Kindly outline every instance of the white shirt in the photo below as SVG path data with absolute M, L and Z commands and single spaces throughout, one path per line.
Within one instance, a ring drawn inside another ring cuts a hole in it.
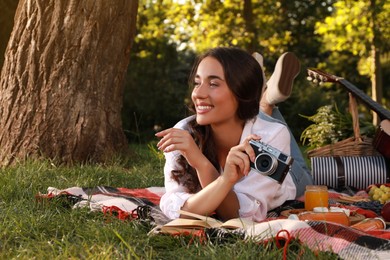
M 281 185 L 269 177 L 263 175 L 252 169 L 248 175 L 239 180 L 234 186 L 233 190 L 236 194 L 240 205 L 239 214 L 241 218 L 251 218 L 255 221 L 259 221 L 265 219 L 267 212 L 281 205 L 287 200 L 294 199 L 296 194 L 296 188 L 292 178 L 289 172 Z M 178 212 L 184 204 L 187 199 L 193 195 L 187 192 L 186 188 L 171 178 L 171 171 L 179 168 L 176 160 L 180 155 L 180 151 L 165 153 L 166 162 L 164 168 L 165 187 L 166 192 L 161 198 L 160 203 L 160 207 L 164 214 L 173 219 L 178 218 L 180 214 Z M 246 137 L 251 134 L 255 134 L 261 136 L 261 141 L 277 149 L 286 154 L 290 154 L 290 135 L 288 129 L 283 125 L 279 123 L 270 122 L 263 120 L 256 116 L 253 120 L 248 120 L 244 127 L 240 142 L 243 142 Z M 177 123 L 174 128 L 185 129 L 187 124 L 195 116 L 191 116 L 184 119 Z

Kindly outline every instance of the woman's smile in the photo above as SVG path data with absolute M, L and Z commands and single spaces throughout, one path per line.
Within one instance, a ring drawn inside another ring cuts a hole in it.
M 211 105 L 201 103 L 201 104 L 196 105 L 196 111 L 199 115 L 200 114 L 206 113 L 213 109 L 213 106 Z

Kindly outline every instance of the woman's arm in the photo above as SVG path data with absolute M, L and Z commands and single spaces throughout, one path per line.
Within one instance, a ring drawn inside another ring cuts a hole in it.
M 173 218 L 179 217 L 179 211 L 190 197 L 194 196 L 194 194 L 189 194 L 187 188 L 180 184 L 172 178 L 172 171 L 176 170 L 180 167 L 177 162 L 178 156 L 183 155 L 190 165 L 195 168 L 201 187 L 204 188 L 218 178 L 220 174 L 211 163 L 203 154 L 195 143 L 188 131 L 176 128 L 171 128 L 157 133 L 156 136 L 162 138 L 157 145 L 160 150 L 164 151 L 166 161 L 164 168 L 164 184 L 166 192 L 162 197 L 160 201 L 160 208 L 168 217 Z M 196 203 L 196 198 L 194 198 L 195 204 L 201 204 L 208 200 L 208 197 L 205 201 L 200 194 L 199 196 L 201 203 Z M 199 209 L 203 212 L 194 211 L 192 212 L 202 214 L 206 211 Z M 193 207 L 193 203 L 191 203 L 190 209 Z M 215 211 L 215 206 L 214 208 L 211 212 Z M 186 210 L 191 211 L 191 209 Z
M 250 161 L 254 161 L 255 154 L 248 142 L 251 139 L 259 139 L 259 136 L 255 135 L 249 135 L 243 143 L 232 148 L 227 157 L 223 174 L 203 189 L 189 198 L 184 205 L 182 209 L 202 215 L 209 215 L 215 211 L 221 219 L 226 220 L 238 217 L 239 213 L 240 205 L 236 194 L 233 190 L 233 186 L 243 177 L 247 175 L 250 171 Z
M 227 157 L 225 165 L 224 173 L 221 175 L 204 155 L 195 143 L 191 135 L 186 130 L 171 128 L 155 134 L 162 138 L 157 145 L 159 149 L 166 153 L 175 152 L 179 152 L 185 157 L 188 162 L 197 172 L 201 185 L 203 189 L 197 193 L 189 197 L 185 202 L 182 208 L 184 210 L 203 215 L 209 215 L 216 211 L 219 216 L 223 219 L 228 219 L 238 217 L 239 205 L 237 197 L 235 193 L 232 189 L 236 182 L 250 171 L 250 165 L 249 158 L 254 161 L 254 152 L 248 142 L 249 139 L 260 137 L 256 136 L 252 136 L 243 143 L 231 149 Z M 165 202 L 165 197 L 163 203 L 169 204 Z M 172 197 L 176 196 L 172 193 Z
M 239 204 L 235 192 L 232 190 L 233 184 L 226 179 L 222 175 L 206 187 L 201 190 L 197 193 L 190 197 L 185 203 L 182 208 L 183 210 L 207 216 L 215 212 L 222 220 L 226 220 L 238 217 Z

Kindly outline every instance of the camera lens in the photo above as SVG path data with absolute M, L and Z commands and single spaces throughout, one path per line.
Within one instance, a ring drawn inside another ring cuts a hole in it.
M 268 159 L 266 160 L 261 161 L 261 168 L 264 169 L 269 169 L 271 163 Z
M 265 153 L 262 153 L 258 155 L 255 161 L 255 164 L 256 168 L 261 174 L 266 175 L 270 175 L 274 173 L 277 167 L 277 161 L 275 157 Z

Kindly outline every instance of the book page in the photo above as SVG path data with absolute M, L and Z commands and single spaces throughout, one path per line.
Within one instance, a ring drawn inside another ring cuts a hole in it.
M 222 224 L 221 227 L 229 229 L 244 228 L 244 229 L 252 226 L 256 224 L 257 223 L 249 219 L 243 218 L 235 218 L 227 221 Z
M 240 218 L 231 219 L 225 222 L 224 223 L 216 219 L 210 217 L 204 216 L 197 214 L 181 210 L 178 213 L 188 216 L 192 217 L 197 218 L 206 222 L 212 227 L 216 228 L 219 227 L 223 227 L 229 229 L 242 228 L 246 228 L 254 225 L 256 223 L 250 219 Z
M 208 228 L 212 227 L 206 221 L 198 219 L 191 219 L 177 218 L 179 219 L 175 219 L 164 225 L 163 226 L 163 227 L 167 227 L 190 228 L 198 228 L 203 227 Z
M 193 217 L 203 221 L 207 223 L 209 226 L 214 228 L 219 227 L 224 223 L 220 221 L 211 217 L 204 216 L 194 213 L 189 212 L 187 211 L 179 210 L 179 213 L 183 215 L 190 216 L 188 217 Z

